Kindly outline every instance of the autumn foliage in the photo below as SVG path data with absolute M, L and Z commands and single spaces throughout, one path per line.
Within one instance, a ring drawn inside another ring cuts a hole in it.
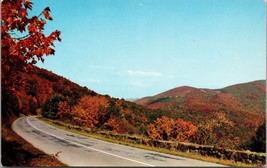
M 58 110 L 57 117 L 62 119 L 64 120 L 68 120 L 70 122 L 72 120 L 72 116 L 70 112 L 71 112 L 71 108 L 70 107 L 66 101 L 60 101 L 58 105 Z
M 243 127 L 242 124 L 250 121 L 244 121 L 242 116 L 236 116 L 239 122 L 234 122 L 234 120 L 230 117 L 237 114 L 234 112 L 230 113 L 221 109 L 221 111 L 214 111 L 216 108 L 209 111 L 205 111 L 208 106 L 201 108 L 197 108 L 206 105 L 202 102 L 198 102 L 196 98 L 193 97 L 189 100 L 183 102 L 187 103 L 189 101 L 195 102 L 194 112 L 190 112 L 184 111 L 187 107 L 180 108 L 179 114 L 172 111 L 155 109 L 149 109 L 121 99 L 112 98 L 107 95 L 90 94 L 88 95 L 84 95 L 79 98 L 75 104 L 72 103 L 71 97 L 68 97 L 69 94 L 65 94 L 67 101 L 59 102 L 58 109 L 57 119 L 77 125 L 88 127 L 95 130 L 102 130 L 116 132 L 116 133 L 145 135 L 152 139 L 195 143 L 200 144 L 233 149 L 250 149 L 250 145 L 242 146 L 256 134 L 250 131 L 251 125 Z M 224 103 L 229 103 L 228 101 L 229 95 L 221 94 L 220 95 L 212 98 L 217 98 Z M 163 98 L 157 101 L 169 102 L 173 98 Z M 232 101 L 237 99 L 230 96 Z M 58 89 L 64 93 L 68 93 L 68 92 Z M 201 113 L 197 110 L 205 110 Z M 56 86 L 54 90 L 58 90 Z M 32 94 L 32 92 L 27 93 Z M 254 121 L 261 122 L 256 120 Z
M 78 104 L 73 107 L 71 112 L 73 120 L 77 125 L 86 126 L 90 127 L 91 128 L 95 128 L 99 123 L 99 119 L 105 115 L 106 111 L 107 104 L 108 100 L 104 97 L 100 96 L 94 96 L 96 97 L 90 96 L 85 96 L 83 97 L 82 97 L 78 103 Z
M 43 116 L 48 118 L 60 120 L 68 123 L 85 127 L 89 127 L 94 130 L 102 130 L 125 134 L 137 134 L 155 139 L 189 142 L 193 143 L 218 146 L 228 148 L 236 148 L 250 140 L 255 136 L 253 142 L 257 142 L 261 140 L 262 136 L 256 136 L 256 130 L 252 133 L 249 123 L 255 120 L 255 126 L 259 121 L 259 125 L 263 123 L 252 117 L 250 120 L 245 120 L 245 117 L 236 115 L 234 111 L 231 114 L 224 111 L 216 111 L 203 115 L 199 112 L 189 112 L 183 111 L 186 107 L 181 108 L 178 114 L 172 111 L 156 109 L 149 109 L 137 104 L 120 99 L 113 98 L 107 95 L 100 95 L 91 90 L 80 86 L 72 82 L 67 79 L 54 74 L 46 70 L 38 68 L 33 66 L 33 71 L 20 74 L 21 78 L 26 82 L 21 86 L 22 89 L 14 94 L 7 95 L 10 103 L 17 115 L 22 114 L 26 115 L 31 114 L 44 114 Z M 244 122 L 248 122 L 248 126 L 239 128 Z M 254 150 L 255 146 L 248 148 L 253 145 L 248 145 L 247 149 Z M 161 99 L 167 102 L 170 98 L 166 99 Z M 233 121 L 232 114 L 236 117 Z M 251 112 L 246 115 L 251 115 Z M 237 120 L 240 122 L 235 122 Z
M 197 130 L 191 138 L 191 141 L 195 143 L 207 145 L 212 145 L 220 147 L 224 147 L 232 149 L 235 148 L 236 144 L 240 144 L 240 138 L 234 135 L 235 131 L 236 133 L 235 125 L 237 125 L 225 117 L 225 115 L 221 113 L 217 113 L 214 118 L 209 121 L 205 123 L 199 124 Z
M 11 122 L 18 116 L 30 114 L 40 114 L 41 110 L 40 106 L 45 102 L 48 95 L 51 96 L 51 89 L 46 90 L 43 98 L 40 93 L 43 88 L 39 83 L 41 80 L 37 80 L 31 75 L 29 76 L 24 73 L 28 73 L 34 69 L 34 66 L 39 60 L 44 62 L 44 56 L 52 55 L 55 53 L 54 46 L 54 41 L 61 41 L 60 36 L 60 31 L 56 30 L 47 35 L 44 32 L 46 21 L 52 20 L 52 16 L 50 14 L 50 8 L 46 7 L 43 11 L 36 11 L 40 13 L 38 16 L 30 16 L 28 11 L 33 9 L 33 3 L 29 0 L 1 0 L 1 88 L 1 101 L 2 133 L 5 132 L 2 136 L 2 146 L 4 150 L 2 150 L 2 164 L 6 166 L 19 166 L 32 164 L 33 158 L 44 154 L 39 152 L 30 145 L 23 141 L 18 136 L 14 136 L 12 129 L 7 127 L 11 126 Z M 44 157 L 43 159 L 38 159 L 34 162 L 47 161 L 49 162 L 44 165 L 51 165 L 51 158 Z M 43 165 L 39 163 L 38 165 Z
M 265 113 L 266 105 L 266 83 L 265 79 L 260 81 L 257 81 L 230 86 L 220 89 L 205 89 L 189 87 L 188 86 L 178 87 L 151 97 L 146 97 L 137 101 L 138 104 L 141 104 L 148 108 L 168 111 L 167 116 L 170 118 L 179 118 L 185 121 L 190 121 L 197 126 L 197 131 L 190 139 L 190 141 L 199 144 L 214 145 L 222 147 L 240 149 L 244 149 L 243 144 L 249 144 L 257 129 L 261 124 L 266 122 L 266 117 Z
M 146 135 L 152 139 L 188 142 L 238 149 L 242 146 L 249 149 L 259 151 L 265 151 L 265 133 L 266 81 L 257 81 L 245 84 L 236 85 L 214 90 L 193 88 L 187 86 L 176 88 L 158 95 L 144 99 L 139 100 L 140 105 L 120 99 L 113 98 L 107 95 L 100 95 L 85 87 L 82 87 L 66 79 L 46 70 L 38 68 L 34 66 L 38 60 L 44 62 L 44 55 L 54 55 L 55 51 L 55 41 L 61 41 L 60 36 L 60 31 L 56 30 L 47 35 L 44 32 L 46 22 L 53 19 L 50 13 L 50 8 L 46 7 L 38 16 L 29 16 L 28 11 L 33 9 L 33 3 L 29 0 L 1 0 L 1 51 L 2 109 L 2 116 L 15 115 L 41 114 L 45 117 L 64 121 L 73 124 L 97 130 L 105 130 L 127 134 L 137 134 Z
M 135 116 L 131 110 L 127 106 L 123 100 L 111 98 L 109 96 L 93 95 L 95 96 L 90 95 L 86 95 L 81 97 L 77 103 L 77 104 L 72 106 L 67 103 L 67 101 L 63 101 L 58 104 L 58 109 L 57 115 L 58 119 L 77 125 L 85 127 L 88 127 L 92 129 L 98 129 L 100 128 L 108 130 L 119 133 L 132 133 L 136 131 L 138 126 L 140 126 L 145 123 L 140 123 L 143 121 L 147 121 L 146 117 L 140 114 L 140 118 Z
M 28 10 L 32 10 L 33 3 L 28 0 L 2 0 L 1 3 L 1 47 L 2 57 L 1 61 L 2 65 L 2 73 L 1 77 L 2 81 L 2 85 L 4 89 L 12 90 L 16 90 L 16 85 L 21 85 L 21 79 L 18 73 L 22 71 L 25 71 L 30 69 L 32 65 L 36 64 L 38 60 L 44 61 L 43 55 L 54 55 L 55 51 L 53 47 L 56 40 L 61 41 L 60 36 L 60 31 L 56 30 L 49 35 L 45 35 L 43 31 L 47 20 L 52 20 L 52 16 L 50 14 L 50 8 L 46 7 L 43 11 L 40 11 L 40 15 L 36 16 L 28 16 Z
M 156 119 L 156 121 L 155 122 L 148 125 L 148 129 L 147 132 L 148 136 L 152 139 L 161 140 L 169 140 L 183 142 L 187 142 L 191 136 L 195 133 L 197 127 L 195 126 L 190 122 L 186 122 L 180 119 L 174 120 L 174 119 L 163 116 L 163 117 Z
M 38 68 L 33 65 L 39 60 L 44 62 L 44 56 L 52 55 L 55 53 L 54 46 L 54 41 L 61 41 L 60 36 L 60 32 L 56 30 L 48 35 L 44 35 L 44 27 L 47 21 L 52 19 L 50 12 L 50 8 L 46 7 L 38 16 L 29 16 L 28 10 L 32 10 L 32 3 L 28 0 L 3 0 L 1 8 L 1 32 L 2 72 L 1 76 L 2 82 L 2 107 L 4 116 L 12 113 L 18 116 L 21 114 L 41 114 L 46 118 L 56 119 L 97 130 L 106 130 L 120 133 L 137 134 L 146 135 L 153 139 L 167 140 L 196 143 L 231 148 L 237 148 L 254 137 L 250 146 L 258 150 L 256 147 L 258 143 L 265 144 L 262 138 L 264 134 L 263 128 L 259 129 L 260 124 L 265 123 L 265 81 L 261 81 L 238 85 L 216 90 L 200 89 L 189 87 L 180 87 L 148 99 L 150 100 L 142 100 L 148 108 L 120 99 L 116 99 L 106 95 L 100 95 L 92 91 L 85 87 L 80 86 L 64 78 L 56 75 L 46 70 Z

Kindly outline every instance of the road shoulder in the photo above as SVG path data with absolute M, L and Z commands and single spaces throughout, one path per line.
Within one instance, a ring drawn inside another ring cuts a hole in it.
M 54 167 L 57 166 L 67 166 L 55 158 L 54 156 L 48 155 L 38 149 L 37 149 L 14 132 L 11 128 L 12 122 L 13 122 L 18 118 L 16 117 L 5 117 L 7 118 L 2 118 L 2 126 L 1 130 L 2 132 L 2 136 L 1 140 L 2 142 L 2 146 L 1 155 L 2 153 L 1 164 L 4 166 L 31 167 L 50 166 Z

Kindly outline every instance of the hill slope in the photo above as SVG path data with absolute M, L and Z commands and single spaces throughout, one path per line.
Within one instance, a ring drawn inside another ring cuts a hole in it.
M 12 93 L 2 92 L 2 108 L 4 109 L 2 116 L 4 120 L 11 115 L 15 116 L 37 114 L 41 114 L 45 117 L 63 121 L 71 124 L 89 128 L 95 130 L 101 130 L 110 131 L 127 134 L 137 134 L 157 139 L 172 140 L 190 142 L 202 144 L 215 145 L 230 148 L 238 148 L 248 142 L 254 135 L 259 125 L 265 122 L 265 81 L 260 81 L 244 84 L 232 86 L 217 90 L 201 89 L 185 86 L 170 90 L 152 97 L 148 97 L 137 101 L 141 105 L 121 99 L 113 98 L 107 95 L 100 95 L 89 89 L 78 85 L 63 77 L 57 75 L 47 70 L 34 67 L 32 72 L 25 73 L 21 73 L 20 77 L 24 82 L 16 92 Z M 178 128 L 183 130 L 184 132 L 179 131 Z
M 173 118 L 181 118 L 187 121 L 192 121 L 196 125 L 204 125 L 210 123 L 212 119 L 219 119 L 218 115 L 223 115 L 232 125 L 230 131 L 231 133 L 240 138 L 240 144 L 244 143 L 250 139 L 254 134 L 256 129 L 263 123 L 265 122 L 265 107 L 266 83 L 265 79 L 260 81 L 257 81 L 230 86 L 220 89 L 200 89 L 186 86 L 178 87 L 156 95 L 154 96 L 142 98 L 136 101 L 136 103 L 152 109 L 168 110 Z
M 145 125 L 153 121 L 164 114 L 164 111 L 160 110 L 153 110 L 143 107 L 132 102 L 121 99 L 114 98 L 107 95 L 101 95 L 85 87 L 83 87 L 63 77 L 41 68 L 33 67 L 32 71 L 27 73 L 25 72 L 19 74 L 21 80 L 24 81 L 17 91 L 13 92 L 3 93 L 2 108 L 4 109 L 2 115 L 4 118 L 8 116 L 32 115 L 41 114 L 46 117 L 51 117 L 54 119 L 64 119 L 57 115 L 58 109 L 58 105 L 60 101 L 64 102 L 69 111 L 65 111 L 68 115 L 68 117 L 75 117 L 77 121 L 73 120 L 69 120 L 66 122 L 75 122 L 72 124 L 82 124 L 78 120 L 84 117 L 83 115 L 87 116 L 87 120 L 97 120 L 98 124 L 94 124 L 95 128 L 103 126 L 110 118 L 114 119 L 104 126 L 117 132 L 126 133 L 132 132 L 139 133 L 137 132 L 143 133 Z M 90 108 L 91 111 L 97 113 L 105 113 L 105 117 L 100 119 L 98 114 L 81 114 L 85 111 L 83 108 Z M 83 97 L 85 102 L 88 107 L 82 107 L 78 105 Z M 93 105 L 102 105 L 100 112 L 98 107 Z M 73 113 L 72 107 L 76 107 Z
M 21 138 L 11 129 L 11 125 L 14 120 L 20 116 L 41 114 L 46 117 L 53 117 L 53 119 L 62 120 L 65 122 L 73 122 L 59 116 L 58 116 L 56 112 L 61 101 L 66 103 L 68 108 L 76 107 L 78 114 L 82 114 L 83 109 L 78 109 L 76 105 L 80 102 L 81 98 L 88 97 L 94 102 L 99 103 L 99 100 L 106 100 L 109 110 L 105 117 L 114 116 L 105 127 L 110 130 L 123 133 L 136 133 L 143 134 L 145 131 L 145 126 L 146 124 L 163 115 L 163 111 L 157 110 L 151 110 L 130 102 L 120 99 L 113 98 L 107 95 L 101 95 L 85 87 L 83 87 L 61 76 L 57 75 L 50 71 L 33 66 L 32 70 L 28 72 L 21 72 L 17 74 L 17 80 L 20 81 L 15 91 L 12 91 L 2 87 L 2 97 L 1 101 L 2 110 L 1 115 L 2 119 L 1 123 L 2 139 L 2 163 L 6 166 L 65 166 L 54 157 L 49 155 L 45 155 L 43 152 L 38 150 Z M 69 111 L 65 111 L 71 119 L 75 117 L 75 121 L 77 125 L 82 124 L 78 122 L 84 116 L 75 116 L 69 108 Z M 97 126 L 102 126 L 99 124 L 107 122 L 108 118 L 97 118 L 101 120 Z M 94 107 L 89 102 L 87 107 Z M 93 115 L 87 114 L 89 117 Z M 86 121 L 90 121 L 88 117 Z M 61 112 L 64 111 L 61 107 Z

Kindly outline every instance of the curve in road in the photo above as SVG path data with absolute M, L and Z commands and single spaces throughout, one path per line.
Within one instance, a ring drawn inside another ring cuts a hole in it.
M 19 135 L 37 148 L 48 154 L 53 154 L 62 162 L 70 166 L 143 166 L 188 166 L 219 167 L 224 166 L 216 164 L 182 157 L 145 150 L 113 143 L 91 138 L 56 128 L 39 120 L 34 115 L 29 117 L 22 117 L 16 120 L 12 125 L 12 129 Z

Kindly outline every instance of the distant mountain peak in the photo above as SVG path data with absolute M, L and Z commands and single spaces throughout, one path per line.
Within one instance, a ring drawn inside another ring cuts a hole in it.
M 135 101 L 138 104 L 146 106 L 149 108 L 158 109 L 170 109 L 174 111 L 177 105 L 183 101 L 183 104 L 180 104 L 180 106 L 188 107 L 197 111 L 202 111 L 199 109 L 203 108 L 206 111 L 221 111 L 221 109 L 226 109 L 230 112 L 231 111 L 248 111 L 259 112 L 264 111 L 265 104 L 266 84 L 266 80 L 258 80 L 255 81 L 228 86 L 221 89 L 216 89 L 196 88 L 188 86 L 183 86 L 174 88 L 156 95 L 142 98 Z
M 175 97 L 180 95 L 184 95 L 194 91 L 198 89 L 193 87 L 187 86 L 179 86 L 181 87 L 177 87 L 164 92 L 159 94 L 155 95 L 155 97 Z

